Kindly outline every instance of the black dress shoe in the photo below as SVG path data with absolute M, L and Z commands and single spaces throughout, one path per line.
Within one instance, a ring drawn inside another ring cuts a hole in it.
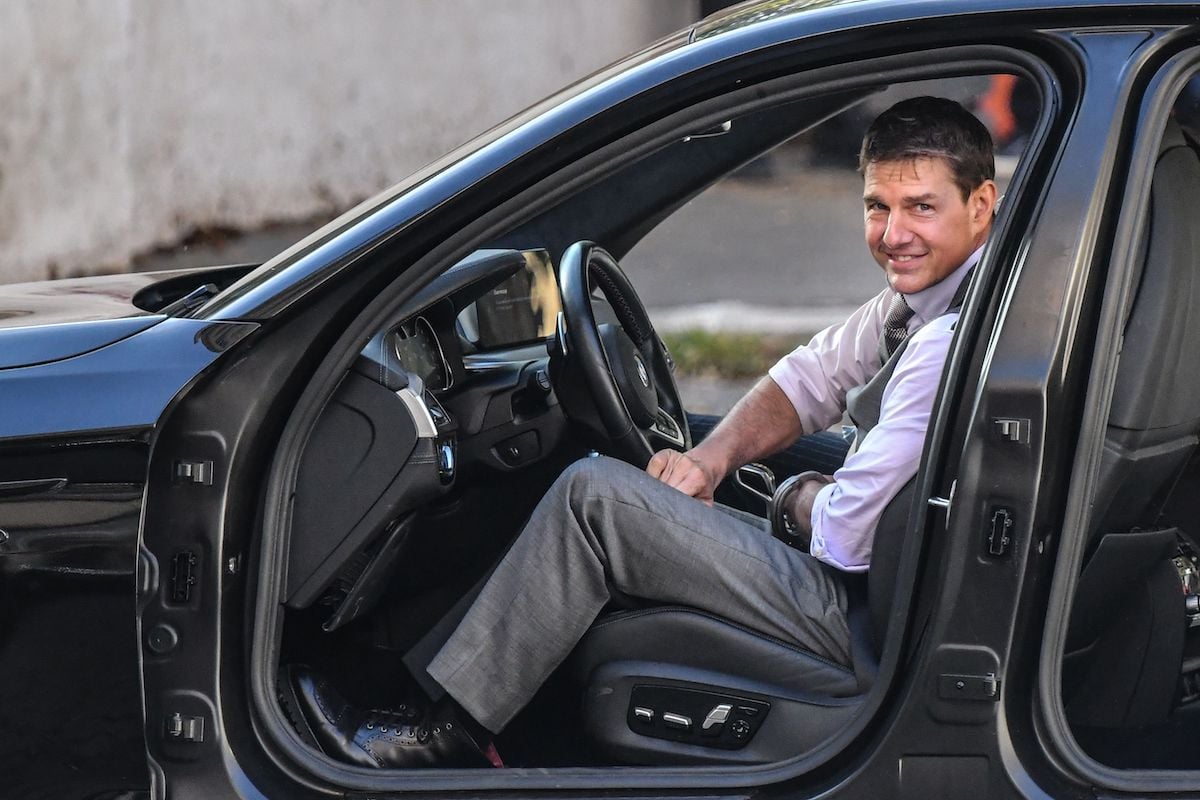
M 449 700 L 425 708 L 409 705 L 390 710 L 361 711 L 350 705 L 330 683 L 307 667 L 293 665 L 286 668 L 280 678 L 280 697 L 286 709 L 289 704 L 296 710 L 289 714 L 300 733 L 328 755 L 359 766 L 386 768 L 438 767 L 488 767 L 492 763 L 457 715 L 453 705 Z

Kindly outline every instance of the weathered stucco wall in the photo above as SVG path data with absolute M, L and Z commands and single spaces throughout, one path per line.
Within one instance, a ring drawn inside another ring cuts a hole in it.
M 555 89 L 695 19 L 695 0 L 307 0 L 175 0 L 17 0 L 0 7 L 0 282 L 123 268 L 133 253 L 174 241 L 194 228 L 217 225 L 243 228 L 337 211 L 379 190 Z

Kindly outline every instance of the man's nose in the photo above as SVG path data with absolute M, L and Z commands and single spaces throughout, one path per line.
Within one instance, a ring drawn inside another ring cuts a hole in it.
M 885 247 L 892 248 L 905 244 L 911 239 L 911 232 L 904 223 L 900 214 L 893 212 L 889 216 L 882 240 Z

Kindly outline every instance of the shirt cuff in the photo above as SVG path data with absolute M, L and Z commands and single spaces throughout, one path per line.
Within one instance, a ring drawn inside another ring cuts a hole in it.
M 810 555 L 819 560 L 842 571 L 852 573 L 862 573 L 867 571 L 869 565 L 846 565 L 830 554 L 823 530 L 824 512 L 837 486 L 835 482 L 822 488 L 815 496 L 811 512 L 810 519 L 812 533 L 810 543 Z

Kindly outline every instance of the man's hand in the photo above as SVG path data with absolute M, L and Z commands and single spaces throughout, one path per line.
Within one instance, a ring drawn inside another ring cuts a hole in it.
M 811 515 L 817 494 L 827 485 L 834 482 L 833 475 L 815 475 L 811 478 L 804 481 L 800 486 L 788 499 L 788 511 L 798 531 L 807 539 L 811 538 L 812 530 Z
M 806 552 L 810 550 L 812 532 L 811 515 L 816 496 L 827 485 L 834 482 L 833 477 L 814 471 L 808 471 L 788 478 L 780 485 L 770 503 L 768 517 L 773 535 L 790 546 Z
M 669 449 L 664 449 L 654 454 L 647 465 L 646 472 L 651 476 L 711 506 L 714 501 L 715 488 L 720 479 L 714 470 L 692 455 Z
M 718 484 L 738 466 L 782 449 L 804 433 L 798 417 L 789 399 L 770 377 L 764 377 L 734 407 L 706 438 L 686 453 L 670 450 L 661 450 L 652 457 L 646 468 L 648 474 L 675 488 L 710 505 L 714 503 L 714 493 Z

